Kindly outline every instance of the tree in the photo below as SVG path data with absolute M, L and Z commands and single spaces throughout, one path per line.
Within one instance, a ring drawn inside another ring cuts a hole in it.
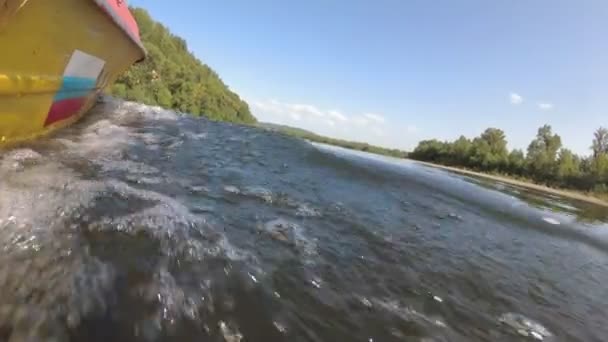
M 591 166 L 591 173 L 596 183 L 604 183 L 604 184 L 608 183 L 608 154 L 602 153 L 593 159 Z
M 539 128 L 536 138 L 531 143 L 528 148 L 527 159 L 527 169 L 528 174 L 540 180 L 551 180 L 555 178 L 557 152 L 562 147 L 561 136 L 552 133 L 552 129 L 550 125 L 545 125 Z
M 491 154 L 491 150 L 490 146 L 487 141 L 481 138 L 482 137 L 478 137 L 473 140 L 472 147 L 472 151 L 470 161 L 470 165 L 475 168 L 487 171 L 491 169 L 494 163 Z
M 125 98 L 127 97 L 127 89 L 125 84 L 119 83 L 117 83 L 112 86 L 112 90 L 111 91 L 114 95 L 118 97 Z
M 127 89 L 127 97 L 132 100 L 135 101 L 144 103 L 155 104 L 151 99 L 147 96 L 146 91 L 143 86 L 137 85 Z
M 435 139 L 430 140 L 425 140 L 420 142 L 416 148 L 410 155 L 411 158 L 414 159 L 433 162 L 443 162 L 448 151 L 446 144 Z
M 509 173 L 516 175 L 523 175 L 525 164 L 525 159 L 523 151 L 518 149 L 513 149 L 509 155 L 508 160 L 508 165 L 507 169 Z
M 478 137 L 473 140 L 470 155 L 470 162 L 471 166 L 485 171 L 495 171 L 505 169 L 508 162 L 508 154 L 506 137 L 502 130 L 494 128 L 488 128 Z
M 605 127 L 600 127 L 594 134 L 594 138 L 592 146 L 593 153 L 596 158 L 598 155 L 603 153 L 608 154 L 608 129 L 604 128 Z
M 112 95 L 148 104 L 157 105 L 196 115 L 204 115 L 212 119 L 246 123 L 253 123 L 257 121 L 251 113 L 248 105 L 235 93 L 228 88 L 214 71 L 204 64 L 189 52 L 185 40 L 174 35 L 163 25 L 153 20 L 145 10 L 138 8 L 130 8 L 139 26 L 142 41 L 148 53 L 147 57 L 144 61 L 133 66 L 126 72 L 120 76 L 111 89 Z
M 506 137 L 503 131 L 499 129 L 495 128 L 488 128 L 481 134 L 481 138 L 486 141 L 487 141 L 492 153 L 497 156 L 505 156 L 508 154 Z
M 557 163 L 557 177 L 562 183 L 566 183 L 570 182 L 573 177 L 579 176 L 580 172 L 580 159 L 569 150 L 567 149 L 561 149 Z
M 496 169 L 500 169 L 505 167 L 508 162 L 508 155 L 507 142 L 505 134 L 502 130 L 495 128 L 488 128 L 482 133 L 481 138 L 487 142 L 490 149 L 491 167 Z
M 461 136 L 457 140 L 450 144 L 450 149 L 449 151 L 451 164 L 455 165 L 466 166 L 469 164 L 472 148 L 473 146 L 471 141 L 467 137 Z
M 155 92 L 156 102 L 161 106 L 166 108 L 170 108 L 172 105 L 173 100 L 171 92 L 167 89 L 167 87 L 161 84 L 157 88 L 156 86 Z
M 452 142 L 442 142 L 436 139 L 421 141 L 409 157 L 415 159 L 437 163 L 463 167 L 469 167 L 483 171 L 499 171 L 512 175 L 528 176 L 539 182 L 586 191 L 591 191 L 608 194 L 608 152 L 603 152 L 604 148 L 608 148 L 608 130 L 600 129 L 595 133 L 594 145 L 597 156 L 582 158 L 562 146 L 561 137 L 552 132 L 551 126 L 546 125 L 539 128 L 535 138 L 528 147 L 528 152 L 526 156 L 522 150 L 514 149 L 509 153 L 507 146 L 507 141 L 503 131 L 495 128 L 488 128 L 478 137 L 472 141 L 463 136 Z

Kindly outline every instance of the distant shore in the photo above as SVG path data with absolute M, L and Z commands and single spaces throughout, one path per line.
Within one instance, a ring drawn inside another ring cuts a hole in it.
M 265 123 L 258 123 L 257 126 L 262 128 L 280 132 L 289 136 L 299 138 L 313 142 L 335 146 L 352 150 L 359 151 L 396 158 L 410 160 L 420 164 L 461 174 L 502 182 L 508 184 L 539 191 L 602 206 L 608 207 L 608 198 L 600 198 L 593 194 L 579 191 L 553 188 L 528 181 L 516 179 L 508 176 L 496 175 L 459 168 L 441 165 L 409 158 L 407 157 L 408 153 L 395 149 L 389 149 L 358 142 L 346 141 L 324 137 L 308 131 L 288 126 Z
M 608 201 L 605 200 L 586 193 L 561 189 L 557 189 L 529 182 L 518 180 L 513 178 L 472 171 L 459 168 L 446 166 L 432 163 L 409 159 L 417 163 L 424 165 L 457 173 L 501 182 L 522 187 L 529 189 L 536 190 L 577 200 L 608 207 Z

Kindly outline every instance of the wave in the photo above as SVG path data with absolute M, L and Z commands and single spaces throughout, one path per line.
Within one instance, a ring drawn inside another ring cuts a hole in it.
M 499 190 L 493 190 L 479 186 L 477 180 L 467 176 L 463 176 L 417 164 L 411 161 L 379 156 L 373 156 L 360 152 L 353 152 L 339 148 L 316 144 L 319 154 L 325 155 L 326 165 L 332 165 L 336 167 L 343 165 L 349 170 L 349 177 L 359 177 L 364 174 L 380 183 L 387 182 L 399 184 L 400 189 L 406 192 L 413 191 L 417 193 L 441 194 L 441 198 L 448 197 L 465 204 L 470 208 L 475 208 L 497 219 L 513 224 L 521 229 L 531 229 L 547 234 L 581 242 L 608 253 L 608 232 L 600 229 L 590 229 L 586 226 L 579 223 L 576 217 L 569 214 L 533 207 L 523 200 L 519 198 Z

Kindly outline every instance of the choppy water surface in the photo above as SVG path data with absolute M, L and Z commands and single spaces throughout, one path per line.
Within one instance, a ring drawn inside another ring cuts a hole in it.
M 156 108 L 111 101 L 98 107 L 84 122 L 44 141 L 3 152 L 0 157 L 0 341 L 381 341 L 608 341 L 608 210 L 490 182 L 460 176 L 402 161 L 314 145 L 258 129 L 194 119 Z

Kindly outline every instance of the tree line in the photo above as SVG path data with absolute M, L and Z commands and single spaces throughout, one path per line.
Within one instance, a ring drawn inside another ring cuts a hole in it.
M 302 129 L 289 126 L 267 123 L 259 123 L 258 127 L 274 131 L 277 131 L 286 135 L 324 144 L 337 146 L 349 149 L 382 155 L 399 158 L 405 158 L 408 154 L 398 149 L 391 149 L 373 145 L 362 142 L 350 141 L 327 137 Z
M 137 8 L 130 8 L 138 24 L 142 41 L 148 53 L 146 60 L 141 63 L 135 65 L 118 78 L 111 89 L 113 95 L 130 100 L 152 105 L 157 105 L 198 116 L 202 115 L 214 120 L 218 120 L 245 123 L 253 123 L 257 121 L 251 113 L 248 105 L 226 86 L 215 72 L 189 52 L 186 42 L 181 38 L 173 35 L 166 27 L 152 19 L 145 9 Z
M 463 136 L 454 141 L 425 140 L 420 142 L 413 152 L 409 154 L 409 158 L 450 166 L 461 167 L 484 172 L 498 173 L 530 179 L 541 184 L 590 192 L 608 194 L 608 129 L 601 127 L 595 131 L 591 147 L 593 153 L 589 156 L 581 156 L 562 146 L 562 140 L 558 134 L 554 134 L 550 125 L 545 125 L 539 128 L 536 136 L 529 145 L 526 152 L 518 149 L 508 150 L 506 136 L 502 130 L 495 128 L 488 128 L 479 136 L 471 140 Z

